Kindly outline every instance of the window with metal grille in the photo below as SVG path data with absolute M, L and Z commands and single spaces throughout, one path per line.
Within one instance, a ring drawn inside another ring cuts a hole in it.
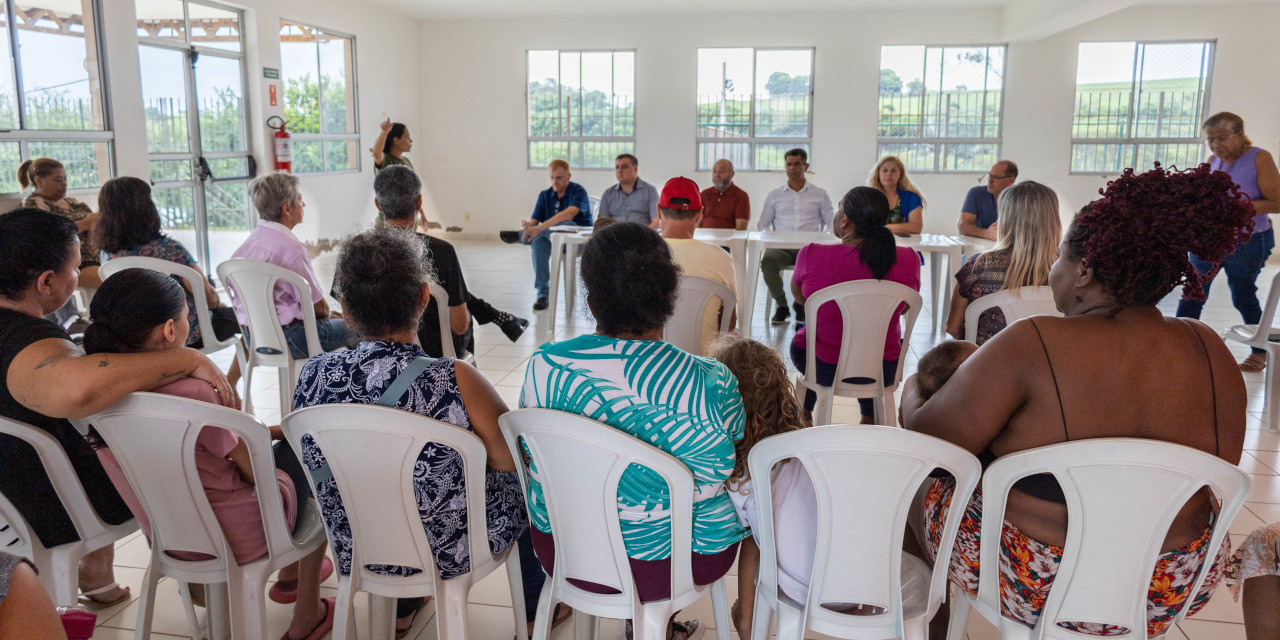
M 878 99 L 877 158 L 887 155 L 897 155 L 910 171 L 941 172 L 985 172 L 1000 157 L 1002 137 L 1003 80 L 1006 48 L 1002 45 L 972 46 L 882 46 Z
M 1199 136 L 1200 125 L 1207 113 L 1214 44 L 1211 40 L 1188 42 L 1080 42 L 1072 130 L 1071 173 L 1117 173 L 1126 168 L 1149 169 L 1157 161 L 1166 166 L 1189 167 L 1201 162 L 1204 152 Z
M 785 153 L 792 148 L 801 148 L 809 153 L 812 141 L 813 49 L 727 48 L 698 49 L 697 121 L 696 167 L 700 171 L 709 171 L 718 159 L 729 159 L 738 171 L 781 171 L 785 169 Z
M 297 173 L 315 173 L 353 171 L 359 170 L 359 136 L 356 100 L 355 59 L 355 42 L 353 37 L 293 21 L 280 21 L 281 81 L 283 85 L 284 118 L 292 135 L 292 172 Z
M 96 0 L 0 0 L 0 193 L 15 193 L 21 190 L 16 175 L 18 166 L 26 159 L 48 157 L 60 161 L 66 169 L 68 188 L 71 192 L 94 189 L 113 176 L 112 141 L 113 137 L 102 78 L 104 59 L 96 19 Z
M 635 152 L 635 52 L 630 50 L 602 51 L 530 50 L 527 55 L 528 168 L 545 168 L 552 159 L 564 159 L 574 168 L 613 169 L 616 155 Z

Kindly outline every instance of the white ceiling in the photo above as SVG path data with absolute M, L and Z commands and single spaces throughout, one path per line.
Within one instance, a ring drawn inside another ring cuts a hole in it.
M 724 12 L 743 13 L 788 11 L 874 10 L 881 9 L 904 10 L 940 8 L 954 9 L 1003 7 L 1016 4 L 1045 2 L 1045 0 L 896 0 L 892 3 L 879 0 L 584 0 L 369 0 L 373 3 L 422 19 L 462 19 L 589 16 L 594 17 L 606 16 L 684 14 L 715 14 Z M 1280 0 L 1139 0 L 1138 4 L 1243 4 L 1280 3 Z M 1090 0 L 1059 1 L 1053 4 L 1091 4 Z

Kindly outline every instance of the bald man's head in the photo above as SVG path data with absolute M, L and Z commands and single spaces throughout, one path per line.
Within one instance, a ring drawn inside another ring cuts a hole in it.
M 712 173 L 712 180 L 713 184 L 718 190 L 723 191 L 727 190 L 732 184 L 732 180 L 734 176 L 734 171 L 732 163 L 727 159 L 721 159 L 714 162 Z

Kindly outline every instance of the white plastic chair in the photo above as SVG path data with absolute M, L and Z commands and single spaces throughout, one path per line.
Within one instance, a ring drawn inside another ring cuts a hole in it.
M 965 312 L 965 340 L 976 342 L 979 320 L 982 313 L 991 309 L 998 307 L 1004 315 L 1006 326 L 1020 319 L 1038 315 L 1063 316 L 1062 312 L 1058 310 L 1051 289 L 1047 286 L 1034 287 L 1029 286 L 1011 290 L 1002 290 L 993 294 L 982 296 L 968 305 Z
M 327 543 L 316 504 L 300 505 L 295 531 L 290 534 L 278 489 L 268 427 L 247 413 L 189 399 L 161 394 L 140 392 L 129 395 L 109 409 L 75 422 L 94 426 L 111 449 L 151 524 L 151 558 L 143 580 L 136 630 L 138 640 L 150 638 L 157 584 L 163 575 L 185 584 L 227 584 L 232 638 L 267 638 L 268 634 L 265 591 L 268 577 Z M 195 462 L 196 439 L 207 424 L 229 430 L 246 442 L 257 487 L 258 501 L 268 549 L 267 557 L 239 566 L 207 499 Z M 205 560 L 179 560 L 170 554 L 176 551 L 200 553 L 211 557 Z M 217 613 L 219 596 L 210 601 L 211 618 Z M 194 613 L 188 609 L 188 620 L 194 625 Z
M 1114 624 L 1129 629 L 1129 633 L 1109 637 L 1123 639 L 1147 639 L 1147 600 L 1151 577 L 1169 527 L 1183 505 L 1202 487 L 1209 487 L 1221 503 L 1202 567 L 1188 593 L 1197 594 L 1234 519 L 1248 492 L 1251 480 L 1242 470 L 1210 454 L 1185 446 L 1148 439 L 1104 438 L 1061 443 L 1004 456 L 988 467 L 983 478 L 983 511 L 981 541 L 1000 540 L 1008 492 L 1017 480 L 1038 473 L 1054 474 L 1067 500 L 1068 525 L 1062 560 L 1035 630 L 999 615 L 999 544 L 981 545 L 979 589 L 976 599 L 962 589 L 953 590 L 948 639 L 963 639 L 971 606 L 998 627 L 1004 639 L 1058 638 L 1077 639 L 1083 636 L 1056 625 L 1060 622 L 1085 622 Z M 969 496 L 956 492 L 951 510 L 963 510 Z M 1170 623 L 1171 627 L 1181 621 L 1192 603 L 1190 597 Z
M 284 417 L 281 428 L 301 459 L 302 438 L 309 434 L 323 453 L 338 488 L 351 529 L 352 547 L 351 574 L 340 577 L 333 637 L 338 640 L 355 637 L 354 596 L 362 590 L 370 595 L 371 624 L 375 637 L 389 638 L 394 625 L 391 598 L 435 595 L 437 638 L 468 638 L 467 598 L 472 586 L 507 561 L 516 635 L 521 640 L 528 640 L 518 547 L 514 545 L 498 556 L 490 552 L 485 504 L 486 450 L 478 436 L 458 427 L 399 409 L 363 404 L 331 404 L 303 408 Z M 418 509 L 413 479 L 420 451 L 430 443 L 451 447 L 461 455 L 464 467 L 468 521 L 467 530 L 471 572 L 445 581 L 439 576 Z M 372 564 L 410 567 L 421 571 L 409 577 L 380 575 L 365 568 Z M 316 480 L 310 468 L 306 470 L 314 485 Z
M 1266 302 L 1262 308 L 1263 312 L 1258 325 L 1234 325 L 1221 334 L 1223 339 L 1246 344 L 1254 348 L 1267 350 L 1268 364 L 1265 369 L 1265 402 L 1267 409 L 1266 425 L 1269 430 L 1280 430 L 1280 377 L 1274 373 L 1280 361 L 1280 335 L 1275 335 L 1272 326 L 1280 300 L 1280 272 L 1273 277 Z
M 436 305 L 440 330 L 440 339 L 442 347 L 442 357 L 455 358 L 474 364 L 476 360 L 471 352 L 464 352 L 460 357 L 456 352 L 453 340 L 448 302 L 448 295 L 443 286 L 435 282 L 429 282 L 430 294 Z
M 229 346 L 236 346 L 236 359 L 244 366 L 244 355 L 239 338 L 234 336 L 220 342 L 216 337 L 212 324 L 211 314 L 207 299 L 203 294 L 206 281 L 203 275 L 194 269 L 171 261 L 152 257 L 138 256 L 128 256 L 113 259 L 101 265 L 99 275 L 104 282 L 117 272 L 129 268 L 145 268 L 181 278 L 192 295 L 195 305 L 198 323 L 203 341 L 201 352 L 211 354 L 222 350 Z
M 863 639 L 898 638 L 925 640 L 928 623 L 945 597 L 948 562 L 964 509 L 949 509 L 943 530 L 939 554 L 932 566 L 902 550 L 902 541 L 912 500 L 933 469 L 942 467 L 956 478 L 958 495 L 971 495 L 981 476 L 981 465 L 972 454 L 940 439 L 891 427 L 834 425 L 808 428 L 763 439 L 752 448 L 748 462 L 758 514 L 760 558 L 752 632 L 753 640 L 766 640 L 773 612 L 778 616 L 777 638 L 800 640 L 808 628 L 838 638 Z M 779 590 L 770 470 L 787 457 L 804 466 L 812 481 L 817 501 L 816 546 L 809 592 L 805 602 L 794 601 Z M 878 606 L 874 615 L 858 615 L 823 607 L 824 602 Z
M 245 338 L 248 345 L 245 361 L 241 363 L 244 383 L 244 412 L 253 414 L 252 396 L 252 371 L 258 366 L 277 367 L 279 377 L 280 409 L 282 416 L 291 409 L 299 369 L 310 357 L 323 351 L 319 340 L 310 286 L 304 277 L 292 271 L 263 261 L 246 259 L 230 259 L 218 265 L 217 272 L 234 301 L 238 299 L 248 323 Z M 277 283 L 291 285 L 296 288 L 301 305 L 308 353 L 304 358 L 294 359 L 291 355 L 275 305 L 274 292 Z
M 0 433 L 18 438 L 34 448 L 61 504 L 74 526 L 78 540 L 51 548 L 44 547 L 27 521 L 4 496 L 0 494 L 0 518 L 8 522 L 12 529 L 5 537 L 16 537 L 17 543 L 3 548 L 6 552 L 29 558 L 37 568 L 42 585 L 58 606 L 75 606 L 77 602 L 79 561 L 84 555 L 115 542 L 138 530 L 138 524 L 134 518 L 117 525 L 110 525 L 101 520 L 90 502 L 63 448 L 52 435 L 32 425 L 0 417 Z
M 668 319 L 664 332 L 664 340 L 689 353 L 703 356 L 701 342 L 703 317 L 713 298 L 718 299 L 721 311 L 720 334 L 726 334 L 730 329 L 737 298 L 732 289 L 720 283 L 704 278 L 686 275 L 680 277 L 680 288 L 673 315 Z
M 894 282 L 873 280 L 857 280 L 827 287 L 811 295 L 805 303 L 808 330 L 806 334 L 806 373 L 797 379 L 796 388 L 799 400 L 803 402 L 806 390 L 815 391 L 817 399 L 813 414 L 813 424 L 820 425 L 830 423 L 834 396 L 873 399 L 875 424 L 896 425 L 896 411 L 892 396 L 897 384 L 885 384 L 883 369 L 885 337 L 896 310 L 905 303 L 908 307 L 901 316 L 902 332 L 901 354 L 898 360 L 896 380 L 901 380 L 913 328 L 923 303 L 922 295 L 908 287 Z M 831 302 L 838 304 L 843 322 L 841 350 L 832 387 L 818 384 L 816 366 L 816 337 L 818 333 L 818 311 L 822 305 Z M 863 378 L 872 381 L 865 383 L 844 382 L 850 378 Z
M 708 586 L 694 585 L 691 567 L 692 541 L 693 478 L 688 468 L 676 458 L 621 431 L 579 415 L 544 409 L 522 409 L 503 414 L 499 420 L 506 443 L 518 461 L 524 459 L 520 441 L 527 447 L 543 489 L 554 539 L 556 574 L 548 578 L 541 593 L 533 639 L 546 640 L 554 602 L 563 602 L 575 610 L 575 627 L 581 622 L 596 630 L 596 617 L 634 620 L 633 640 L 665 639 L 667 623 L 673 614 L 701 598 Z M 659 473 L 671 491 L 671 598 L 643 604 L 639 599 L 621 533 L 617 504 L 617 492 L 622 473 L 633 463 Z M 729 640 L 728 609 L 723 578 L 711 586 L 717 639 Z M 591 593 L 569 582 L 570 577 L 616 589 L 614 594 Z M 527 496 L 529 477 L 524 464 L 516 464 Z

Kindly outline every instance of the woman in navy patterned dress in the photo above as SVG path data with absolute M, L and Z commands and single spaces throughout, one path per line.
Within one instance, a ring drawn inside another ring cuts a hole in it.
M 366 339 L 353 350 L 317 354 L 301 369 L 294 400 L 295 408 L 335 403 L 375 404 L 401 371 L 416 359 L 429 357 L 417 342 L 417 324 L 429 298 L 430 263 L 421 242 L 399 230 L 384 228 L 358 234 L 345 242 L 336 267 L 334 288 L 347 313 L 347 321 Z M 483 441 L 488 455 L 485 486 L 488 535 L 493 553 L 502 552 L 528 535 L 528 522 L 514 461 L 499 431 L 497 417 L 508 410 L 494 389 L 472 365 L 448 357 L 432 361 L 394 406 L 472 431 Z M 431 542 L 437 569 L 445 580 L 471 571 L 466 534 L 467 521 L 463 467 L 459 453 L 447 447 L 429 444 L 419 454 L 414 480 L 423 527 Z M 335 483 L 331 478 L 314 487 L 342 575 L 349 575 L 351 568 L 351 529 Z M 544 577 L 531 553 L 526 573 L 527 615 L 531 621 Z M 302 439 L 302 462 L 314 470 L 325 464 L 324 453 L 309 436 Z M 422 599 L 399 600 L 397 629 L 408 629 Z M 406 567 L 374 565 L 369 569 L 387 575 L 407 575 L 415 570 Z

